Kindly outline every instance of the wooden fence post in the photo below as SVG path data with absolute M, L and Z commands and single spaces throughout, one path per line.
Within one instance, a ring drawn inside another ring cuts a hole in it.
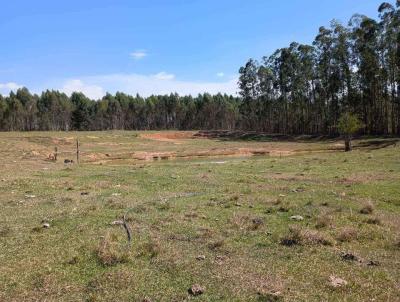
M 76 144 L 76 156 L 77 164 L 79 164 L 79 152 L 80 154 L 79 147 L 79 140 L 77 137 Z
M 54 150 L 54 159 L 55 163 L 57 161 L 58 151 L 57 145 Z

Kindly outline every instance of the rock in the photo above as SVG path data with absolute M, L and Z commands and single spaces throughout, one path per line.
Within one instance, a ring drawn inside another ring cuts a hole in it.
M 116 220 L 116 221 L 111 222 L 111 225 L 122 225 L 123 223 L 124 222 L 120 220 Z
M 380 262 L 378 261 L 373 260 L 369 260 L 367 263 L 368 266 L 380 266 Z
M 43 223 L 42 226 L 44 228 L 50 228 L 50 224 L 48 223 Z
M 347 281 L 341 278 L 331 275 L 330 278 L 330 283 L 333 287 L 337 288 L 340 287 L 345 286 L 349 283 Z
M 341 256 L 342 260 L 349 261 L 359 261 L 359 258 L 355 255 L 351 253 L 347 252 L 342 252 L 340 256 Z
M 73 164 L 74 162 L 74 161 L 69 159 L 65 159 L 64 162 L 64 164 Z
M 34 198 L 37 196 L 28 194 L 24 196 L 26 197 L 24 198 Z
M 194 296 L 198 296 L 204 293 L 205 289 L 205 288 L 197 284 L 193 284 L 195 285 L 192 285 L 190 289 L 188 291 L 190 295 Z
M 300 221 L 304 220 L 304 217 L 299 215 L 293 215 L 295 216 L 291 216 L 290 219 L 293 220 Z
M 255 225 L 262 225 L 264 222 L 262 218 L 254 218 L 253 220 L 252 218 L 252 223 Z
M 196 260 L 200 260 L 199 261 L 207 259 L 206 258 L 206 256 L 204 255 L 198 255 L 196 258 Z

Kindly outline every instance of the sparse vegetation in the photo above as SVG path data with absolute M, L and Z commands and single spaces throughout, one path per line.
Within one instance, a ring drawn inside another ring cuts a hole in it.
M 334 152 L 337 140 L 251 141 L 197 138 L 194 133 L 179 138 L 172 132 L 151 133 L 113 132 L 76 132 L 1 133 L 0 188 L 0 253 L 3 257 L 0 269 L 0 301 L 145 301 L 182 301 L 189 298 L 201 301 L 279 301 L 364 300 L 395 301 L 398 296 L 399 267 L 393 259 L 400 258 L 398 241 L 400 166 L 397 147 L 389 146 L 386 139 L 355 139 L 353 153 Z M 235 150 L 240 148 L 275 151 L 268 156 L 237 155 L 233 156 L 207 157 L 208 151 Z M 188 157 L 184 159 L 156 160 L 145 158 L 144 153 L 189 153 L 202 152 L 202 157 Z M 78 135 L 82 151 L 80 164 L 64 164 L 64 158 L 70 158 Z M 132 232 L 132 243 L 128 244 L 125 230 L 121 224 L 122 216 L 129 210 L 126 220 Z M 342 261 L 341 251 L 355 255 L 364 262 Z M 54 144 L 58 146 L 58 162 L 47 161 L 47 153 L 53 152 Z M 192 298 L 188 291 L 195 284 L 204 289 L 201 295 Z M 337 286 L 339 278 L 345 280 L 347 285 Z M 290 156 L 280 156 L 280 150 L 290 152 Z M 364 206 L 369 214 L 360 213 Z M 329 277 L 334 275 L 335 287 Z M 300 215 L 302 220 L 290 219 Z

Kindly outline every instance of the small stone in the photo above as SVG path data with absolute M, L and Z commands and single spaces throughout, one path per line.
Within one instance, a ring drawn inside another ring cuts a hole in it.
M 330 283 L 333 287 L 337 288 L 340 287 L 345 286 L 349 283 L 347 281 L 341 278 L 333 276 L 332 274 L 330 277 Z
M 28 194 L 24 196 L 26 197 L 24 198 L 34 198 L 37 196 Z
M 341 255 L 342 260 L 349 261 L 357 261 L 359 260 L 357 256 L 351 253 L 346 252 L 342 252 Z
M 124 222 L 120 220 L 116 220 L 116 221 L 111 222 L 111 225 L 122 225 L 123 223 Z
M 197 260 L 201 261 L 206 259 L 206 256 L 204 255 L 199 255 L 196 257 L 196 261 Z
M 190 289 L 188 291 L 190 295 L 194 296 L 198 296 L 204 293 L 205 289 L 205 288 L 197 284 L 193 284 L 195 285 L 192 285 Z
M 295 216 L 291 216 L 290 219 L 293 220 L 300 221 L 304 220 L 304 217 L 299 215 L 293 215 Z
M 378 261 L 373 260 L 369 260 L 367 263 L 368 266 L 379 266 L 380 264 L 380 262 Z
M 50 228 L 50 224 L 48 223 L 44 223 L 42 224 L 43 228 Z

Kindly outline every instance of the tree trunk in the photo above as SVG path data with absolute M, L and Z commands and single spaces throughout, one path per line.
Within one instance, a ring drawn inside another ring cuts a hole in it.
M 347 135 L 345 137 L 345 152 L 349 152 L 352 151 L 352 147 L 351 136 Z

